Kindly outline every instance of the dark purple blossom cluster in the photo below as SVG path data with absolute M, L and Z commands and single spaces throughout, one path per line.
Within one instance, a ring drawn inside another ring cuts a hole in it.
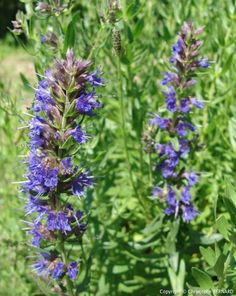
M 185 23 L 180 31 L 178 39 L 172 48 L 172 55 L 170 59 L 170 64 L 171 72 L 164 73 L 164 77 L 161 84 L 167 88 L 164 92 L 165 97 L 166 109 L 171 114 L 167 117 L 162 117 L 157 114 L 150 121 L 150 125 L 163 131 L 163 143 L 153 144 L 153 152 L 158 155 L 159 162 L 156 168 L 162 175 L 163 181 L 161 186 L 154 187 L 153 192 L 153 196 L 158 197 L 165 200 L 167 205 L 165 212 L 168 215 L 174 215 L 174 217 L 181 215 L 184 221 L 188 222 L 197 215 L 197 211 L 193 206 L 191 202 L 192 197 L 190 192 L 192 187 L 198 182 L 198 175 L 193 170 L 188 171 L 185 164 L 189 153 L 194 151 L 195 147 L 197 130 L 191 119 L 191 115 L 194 108 L 202 109 L 204 106 L 203 102 L 192 95 L 191 87 L 197 82 L 192 78 L 196 76 L 196 71 L 200 68 L 208 68 L 209 64 L 208 60 L 199 56 L 199 48 L 203 43 L 198 39 L 198 35 L 203 31 L 203 28 L 195 30 L 191 23 Z
M 46 71 L 44 79 L 40 81 L 35 94 L 35 102 L 33 106 L 34 117 L 30 120 L 29 144 L 30 148 L 27 177 L 23 190 L 28 194 L 28 201 L 25 209 L 26 215 L 32 217 L 32 222 L 28 223 L 29 227 L 28 232 L 32 237 L 31 244 L 39 250 L 39 258 L 33 266 L 41 276 L 50 276 L 55 279 L 61 279 L 66 275 L 74 280 L 78 273 L 78 261 L 65 260 L 64 248 L 63 244 L 72 239 L 80 240 L 86 229 L 83 212 L 77 210 L 68 201 L 76 196 L 81 197 L 85 195 L 86 189 L 93 186 L 94 180 L 88 171 L 73 164 L 74 153 L 79 149 L 73 149 L 86 142 L 88 138 L 81 125 L 86 116 L 93 116 L 101 106 L 95 93 L 95 88 L 103 85 L 103 81 L 99 76 L 99 71 L 89 72 L 90 62 L 75 59 L 72 50 L 68 50 L 65 60 L 56 60 L 51 70 Z

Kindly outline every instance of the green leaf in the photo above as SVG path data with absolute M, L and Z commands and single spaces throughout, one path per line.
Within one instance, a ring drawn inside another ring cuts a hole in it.
M 236 207 L 236 192 L 231 183 L 229 179 L 226 179 L 226 192 L 227 196 L 233 203 L 234 207 Z
M 236 119 L 234 118 L 230 118 L 228 122 L 228 130 L 231 144 L 233 149 L 236 150 Z
M 172 289 L 174 290 L 172 291 L 176 291 L 177 285 L 177 277 L 173 269 L 172 268 L 168 268 L 168 273 L 171 284 Z
M 177 292 L 179 291 L 183 291 L 184 289 L 184 285 L 185 273 L 186 269 L 185 262 L 183 259 L 181 259 L 180 264 L 178 278 L 177 288 Z
M 72 136 L 69 136 L 66 140 L 60 147 L 60 149 L 67 149 L 71 148 L 72 145 L 74 145 L 74 140 Z
M 23 73 L 20 73 L 20 77 L 23 84 L 26 90 L 31 90 L 32 92 L 32 89 L 30 85 L 30 83 L 26 77 Z
M 171 229 L 166 239 L 166 251 L 171 254 L 175 252 L 175 243 L 176 237 L 178 233 L 179 230 L 180 220 L 178 219 L 174 221 L 170 224 Z
M 129 43 L 132 43 L 133 41 L 134 40 L 132 31 L 129 25 L 127 23 L 126 26 L 127 35 Z
M 128 286 L 122 283 L 120 283 L 119 286 L 119 290 L 122 292 L 129 293 L 127 294 L 131 294 L 135 295 L 133 293 L 143 287 L 141 286 L 143 285 L 134 285 Z
M 216 221 L 217 213 L 217 207 L 218 199 L 218 195 L 216 195 L 214 199 L 213 205 L 214 213 L 214 217 Z
M 215 225 L 218 230 L 224 237 L 224 238 L 228 239 L 229 232 L 228 232 L 230 228 L 230 224 L 229 223 L 225 217 L 226 216 L 222 215 L 218 217 L 216 221 Z
M 217 260 L 214 267 L 214 271 L 215 271 L 218 277 L 219 278 L 223 277 L 224 271 L 223 273 L 224 269 L 224 264 L 226 259 L 224 255 L 222 253 Z
M 129 65 L 130 63 L 130 61 L 126 55 L 122 55 L 121 58 L 121 62 L 126 65 Z
M 135 1 L 134 1 L 129 5 L 127 9 L 126 14 L 128 18 L 131 18 L 138 13 L 140 6 L 137 0 Z
M 176 271 L 177 273 L 178 267 L 179 257 L 179 253 L 177 252 L 173 252 L 175 253 L 171 254 L 169 261 L 171 266 L 175 273 Z
M 144 27 L 144 19 L 143 19 L 139 20 L 139 21 L 135 27 L 133 34 L 135 39 L 137 39 L 140 35 L 141 34 Z
M 226 61 L 224 65 L 222 70 L 221 75 L 225 74 L 225 72 L 227 72 L 230 68 L 232 66 L 233 60 L 235 53 L 236 52 L 232 52 Z
M 236 218 L 235 214 L 236 210 L 236 193 L 231 183 L 228 179 L 225 179 L 226 185 L 225 197 L 223 199 L 225 206 L 229 213 L 232 221 L 236 226 Z
M 66 112 L 65 115 L 65 117 L 69 117 L 73 115 L 75 111 L 75 104 L 76 104 L 75 100 L 73 100 Z
M 101 275 L 101 276 L 98 283 L 99 290 L 103 291 L 103 293 L 108 293 L 109 291 L 109 285 L 110 284 L 106 283 L 105 275 Z
M 222 235 L 217 233 L 214 233 L 210 235 L 201 236 L 200 239 L 200 243 L 204 245 L 208 245 L 213 244 L 223 239 L 223 236 Z
M 211 266 L 213 266 L 215 264 L 216 258 L 214 250 L 210 247 L 206 248 L 202 247 L 200 247 L 200 251 L 202 255 L 203 256 L 205 261 Z
M 192 269 L 192 273 L 196 281 L 201 288 L 205 289 L 209 289 L 214 288 L 213 282 L 208 274 L 201 270 L 197 268 L 193 267 Z
M 126 272 L 130 269 L 128 265 L 117 265 L 113 267 L 113 273 L 116 274 L 122 273 Z
M 235 232 L 232 230 L 229 235 L 229 239 L 231 243 L 232 242 L 235 246 L 236 244 L 236 232 Z
M 171 284 L 171 286 L 173 290 L 177 295 L 182 291 L 184 290 L 184 286 L 185 270 L 185 263 L 183 259 L 182 258 L 180 262 L 179 271 L 177 275 L 175 270 L 174 272 L 174 269 L 170 267 L 168 269 L 168 273 Z M 178 253 L 176 253 L 176 258 L 178 261 Z M 178 268 L 178 266 L 174 268 L 177 270 Z M 178 264 L 178 263 L 179 262 L 175 263 Z
M 76 18 L 73 18 L 71 22 L 69 24 L 66 30 L 64 44 L 64 51 L 65 51 L 69 48 L 73 48 L 75 46 L 76 38 L 76 28 L 75 24 L 76 22 Z

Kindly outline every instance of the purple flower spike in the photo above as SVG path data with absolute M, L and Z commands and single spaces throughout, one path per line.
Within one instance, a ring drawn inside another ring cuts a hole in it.
M 52 282 L 49 278 L 65 282 L 63 278 L 67 275 L 73 280 L 77 279 L 78 271 L 77 263 L 70 260 L 79 254 L 73 251 L 63 251 L 63 246 L 70 244 L 70 239 L 80 244 L 87 225 L 82 212 L 76 206 L 78 201 L 71 195 L 85 196 L 86 190 L 94 185 L 93 177 L 83 168 L 78 168 L 74 161 L 83 162 L 85 154 L 79 155 L 75 153 L 81 145 L 87 141 L 89 137 L 83 132 L 83 119 L 96 115 L 95 110 L 101 107 L 95 92 L 96 88 L 105 85 L 100 76 L 100 71 L 91 72 L 89 69 L 91 65 L 91 61 L 76 60 L 73 50 L 69 49 L 66 54 L 66 59 L 56 59 L 52 68 L 45 71 L 44 78 L 38 84 L 35 94 L 35 102 L 32 108 L 33 116 L 29 123 L 29 156 L 27 160 L 28 167 L 22 192 L 26 193 L 28 199 L 25 208 L 25 213 L 28 219 L 31 219 L 27 232 L 31 237 L 31 242 L 35 251 L 42 250 L 32 269 L 40 276 L 47 277 L 47 282 Z M 59 41 L 57 36 L 50 31 L 40 40 L 53 47 L 57 47 Z M 39 2 L 36 9 L 42 13 L 55 8 L 53 3 L 53 6 Z
M 161 187 L 157 184 L 152 190 L 152 197 L 161 197 L 161 201 L 165 200 L 166 206 L 165 213 L 174 217 L 181 216 L 184 221 L 188 222 L 196 217 L 197 213 L 192 204 L 192 199 L 190 189 L 198 183 L 198 175 L 188 168 L 189 163 L 188 159 L 189 155 L 194 156 L 194 150 L 199 149 L 200 146 L 197 140 L 198 139 L 196 126 L 192 122 L 195 120 L 192 118 L 195 108 L 201 109 L 205 106 L 202 101 L 197 99 L 193 96 L 192 86 L 196 84 L 197 68 L 208 68 L 209 64 L 208 59 L 204 58 L 199 59 L 200 54 L 199 51 L 202 41 L 198 39 L 200 34 L 204 28 L 195 29 L 190 22 L 184 24 L 178 36 L 177 42 L 172 47 L 172 54 L 170 58 L 170 67 L 173 72 L 164 72 L 164 77 L 161 81 L 161 85 L 165 87 L 164 93 L 166 106 L 165 111 L 167 117 L 161 117 L 157 115 L 149 121 L 150 126 L 150 131 L 144 134 L 142 141 L 145 145 L 144 150 L 149 153 L 153 153 L 157 160 L 156 171 L 161 174 L 162 180 L 160 181 Z M 163 193 L 163 188 L 168 188 L 168 192 Z M 159 129 L 165 131 L 163 134 Z M 152 149 L 149 149 L 151 143 Z

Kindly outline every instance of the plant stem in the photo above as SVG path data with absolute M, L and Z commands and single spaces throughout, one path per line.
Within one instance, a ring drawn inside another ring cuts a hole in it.
M 121 69 L 121 65 L 119 56 L 117 56 L 117 70 L 119 89 L 119 100 L 120 104 L 121 120 L 122 135 L 123 135 L 124 146 L 126 158 L 127 165 L 129 172 L 129 174 L 130 182 L 132 186 L 136 196 L 143 207 L 145 209 L 144 204 L 139 194 L 134 182 L 132 171 L 132 167 L 131 167 L 129 151 L 128 146 L 128 140 L 126 131 L 125 118 L 125 109 L 123 93 L 122 74 Z
M 152 163 L 151 154 L 150 153 L 148 154 L 149 158 L 149 176 L 150 184 L 152 185 L 153 182 L 152 177 Z
M 61 235 L 60 240 L 58 247 L 62 257 L 64 264 L 66 265 L 68 264 L 67 259 L 66 252 L 65 254 L 64 242 L 63 238 Z M 67 283 L 66 288 L 68 291 L 68 295 L 71 296 L 75 296 L 74 292 L 73 291 L 73 283 L 69 277 L 68 275 L 64 276 L 66 277 L 66 281 Z M 76 296 L 79 294 L 77 292 L 77 295 Z
M 59 240 L 58 248 L 61 254 L 64 264 L 67 265 L 68 263 L 68 262 L 64 246 L 64 240 L 62 235 L 60 233 Z M 67 111 L 69 99 L 68 98 L 68 94 L 66 94 L 65 108 L 63 114 L 61 125 L 61 131 L 63 134 L 66 126 L 66 116 L 65 116 Z M 73 291 L 74 288 L 73 283 L 67 274 L 66 276 L 65 274 L 66 282 L 67 282 L 66 289 L 68 290 L 68 294 L 69 296 L 73 296 L 75 295 Z M 62 157 L 62 150 L 59 149 L 58 155 L 61 159 Z M 60 204 L 60 200 L 58 195 L 58 201 Z M 78 296 L 78 293 L 77 294 Z
M 57 25 L 56 29 L 59 33 L 60 36 L 60 32 L 61 30 L 61 34 L 64 35 L 64 30 L 61 23 L 56 15 L 55 14 L 54 18 Z
M 101 27 L 97 33 L 97 36 L 95 40 L 94 44 L 93 44 L 89 54 L 87 58 L 87 60 L 90 60 L 92 58 L 94 51 L 96 48 L 100 39 L 101 33 L 103 31 L 103 27 Z

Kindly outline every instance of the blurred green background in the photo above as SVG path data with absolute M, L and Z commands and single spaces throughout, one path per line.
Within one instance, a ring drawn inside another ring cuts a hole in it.
M 117 75 L 110 31 L 105 29 L 101 31 L 93 59 L 95 64 L 101 67 L 107 85 L 101 98 L 104 106 L 94 126 L 96 136 L 93 141 L 90 154 L 93 158 L 92 169 L 95 176 L 99 176 L 98 186 L 94 193 L 85 200 L 85 209 L 90 211 L 89 224 L 94 238 L 85 237 L 85 245 L 88 251 L 87 259 L 91 264 L 91 271 L 81 283 L 82 295 L 139 295 L 150 296 L 159 295 L 161 288 L 174 289 L 175 281 L 182 281 L 178 276 L 182 267 L 180 257 L 185 263 L 186 269 L 184 283 L 184 287 L 201 286 L 192 267 L 204 271 L 208 274 L 201 275 L 209 285 L 217 286 L 222 276 L 226 278 L 222 287 L 234 289 L 236 294 L 236 258 L 234 252 L 229 268 L 223 276 L 220 271 L 226 260 L 229 250 L 235 243 L 221 233 L 215 222 L 216 218 L 223 213 L 232 229 L 236 227 L 223 202 L 225 194 L 225 179 L 235 184 L 236 160 L 236 75 L 235 71 L 236 27 L 236 0 L 192 0 L 170 1 L 153 0 L 121 1 L 122 19 L 116 26 L 120 30 L 123 50 L 122 67 L 128 141 L 131 157 L 131 166 L 140 195 L 146 206 L 147 213 L 143 213 L 143 209 L 136 197 L 128 181 L 129 176 L 121 140 L 122 133 L 120 128 L 119 107 L 117 100 Z M 162 209 L 149 198 L 151 185 L 148 179 L 148 159 L 141 151 L 141 135 L 145 132 L 149 114 L 157 111 L 163 105 L 163 96 L 158 83 L 166 69 L 171 47 L 182 24 L 187 20 L 192 20 L 196 26 L 205 26 L 205 31 L 202 37 L 204 44 L 201 50 L 212 62 L 209 70 L 200 77 L 196 89 L 196 96 L 206 101 L 206 107 L 195 115 L 195 121 L 199 124 L 200 140 L 205 146 L 190 163 L 194 169 L 202 173 L 201 181 L 194 193 L 194 200 L 200 212 L 199 218 L 189 224 L 181 224 L 177 235 L 179 225 L 162 218 Z M 6 29 L 19 7 L 23 8 L 23 4 L 16 1 L 4 1 L 0 0 L 0 95 L 0 176 L 0 296 L 44 295 L 34 276 L 30 271 L 31 253 L 23 230 L 25 218 L 23 212 L 24 200 L 18 192 L 20 184 L 12 184 L 23 180 L 24 168 L 21 157 L 26 151 L 26 131 L 18 127 L 26 125 L 24 113 L 33 101 L 33 92 L 27 85 L 26 80 L 33 86 L 36 81 L 35 68 L 40 71 L 39 58 L 46 65 L 51 58 L 46 58 L 47 49 L 38 53 L 31 50 L 33 46 L 30 42 L 26 44 L 26 50 L 18 46 L 14 38 Z M 75 46 L 78 56 L 86 57 L 94 42 L 101 25 L 100 16 L 107 8 L 107 1 L 90 1 L 82 0 L 77 2 L 76 9 L 80 16 L 76 24 L 76 41 Z M 45 25 L 38 27 L 38 40 L 45 31 Z

